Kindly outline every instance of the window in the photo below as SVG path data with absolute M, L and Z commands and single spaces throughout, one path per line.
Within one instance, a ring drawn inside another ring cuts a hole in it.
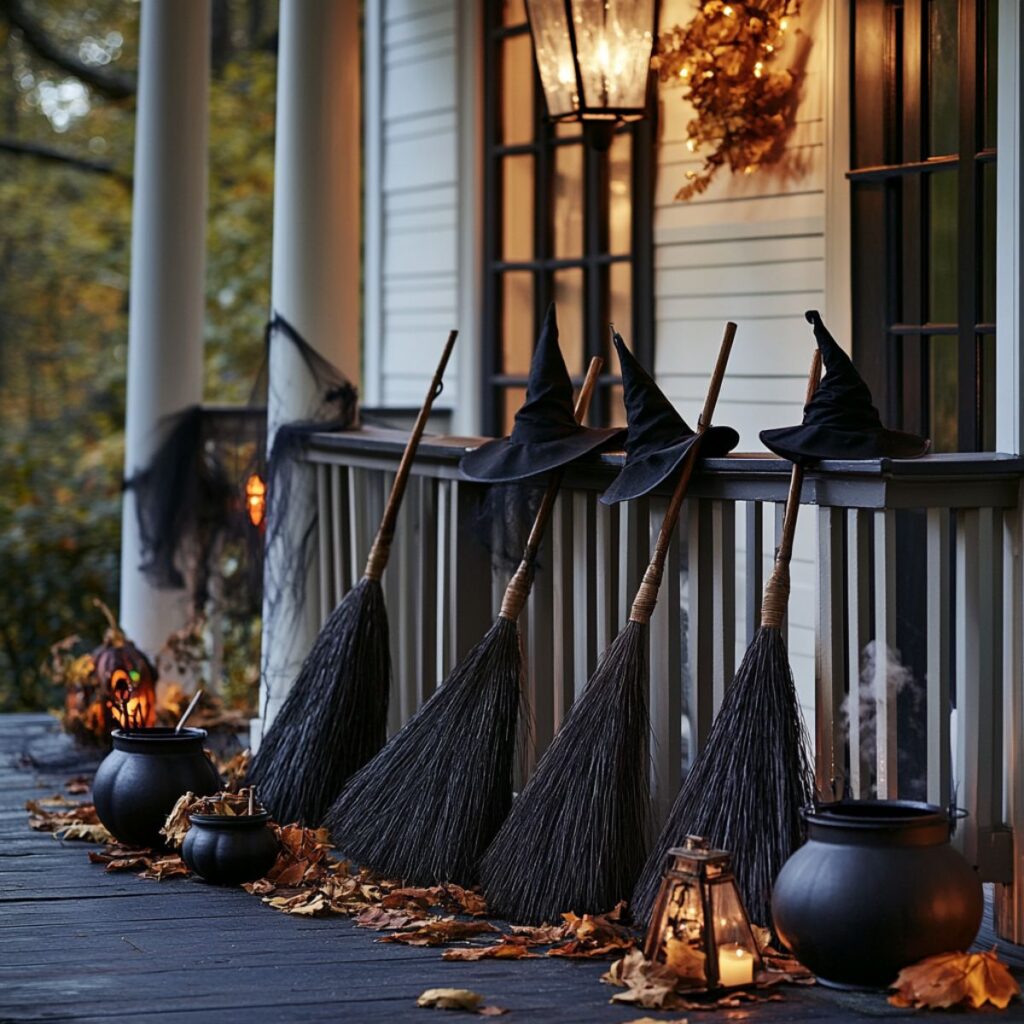
M 548 302 L 557 302 L 561 345 L 570 373 L 581 379 L 591 356 L 602 355 L 607 362 L 588 417 L 591 424 L 604 425 L 623 421 L 616 362 L 607 326 L 611 321 L 648 366 L 653 352 L 653 310 L 652 275 L 653 131 L 651 118 L 618 128 L 607 153 L 585 145 L 580 124 L 549 124 L 536 70 L 523 0 L 487 0 L 485 31 L 485 176 L 483 426 L 491 434 L 506 433 L 523 398 L 533 348 Z
M 852 193 L 854 354 L 888 423 L 931 436 L 935 451 L 991 450 L 994 446 L 996 149 L 996 36 L 998 0 L 855 0 L 853 7 Z

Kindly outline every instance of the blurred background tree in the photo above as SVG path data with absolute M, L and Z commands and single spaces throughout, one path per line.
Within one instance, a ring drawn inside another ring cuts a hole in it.
M 52 642 L 74 631 L 97 639 L 102 629 L 90 600 L 95 595 L 117 608 L 129 278 L 129 251 L 139 3 L 122 0 L 0 0 L 0 373 L 0 679 L 0 711 L 45 707 L 55 702 L 40 671 Z M 277 0 L 213 0 L 206 339 L 206 402 L 246 402 L 262 355 L 262 331 L 269 307 Z M 257 622 L 239 624 L 238 644 L 227 644 L 222 685 L 235 703 L 245 702 L 256 676 Z

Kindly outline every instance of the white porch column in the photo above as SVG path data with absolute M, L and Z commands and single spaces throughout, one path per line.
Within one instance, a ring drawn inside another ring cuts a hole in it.
M 998 33 L 997 222 L 996 448 L 1001 452 L 1017 454 L 1024 452 L 1024 354 L 1022 350 L 1022 312 L 1021 291 L 1024 286 L 1024 169 L 1021 162 L 1024 139 L 1024 21 L 1019 0 L 1000 0 Z M 996 885 L 995 924 L 998 936 L 1019 944 L 1024 942 L 1024 676 L 1024 503 L 1024 485 L 1019 489 L 1017 510 L 1007 514 L 1004 526 L 1003 699 L 1005 766 L 1004 771 L 1004 806 L 1013 842 L 1013 885 Z
M 314 347 L 356 383 L 360 368 L 360 71 L 359 4 L 343 0 L 281 0 L 280 14 L 272 285 L 272 306 Z M 260 719 L 253 724 L 254 742 L 275 714 L 319 628 L 316 566 L 307 582 L 307 600 L 299 610 L 284 596 L 273 610 L 264 604 Z M 281 423 L 308 417 L 322 401 L 292 345 L 278 337 L 271 350 L 268 416 L 270 438 Z M 284 570 L 281 551 L 271 547 L 264 562 L 266 579 L 280 579 Z M 313 500 L 311 479 L 305 494 L 293 492 L 294 521 L 301 522 L 300 502 Z
M 201 401 L 203 380 L 203 342 L 210 11 L 209 0 L 142 0 L 134 176 L 126 424 L 126 477 L 145 467 L 161 439 L 161 418 Z M 156 652 L 172 630 L 182 625 L 188 612 L 186 593 L 153 589 L 139 571 L 141 556 L 134 501 L 130 490 L 123 501 L 120 616 L 127 632 L 146 652 Z

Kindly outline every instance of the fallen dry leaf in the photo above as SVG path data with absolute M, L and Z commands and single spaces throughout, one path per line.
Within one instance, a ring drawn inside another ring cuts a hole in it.
M 677 1009 L 676 977 L 671 970 L 663 965 L 646 960 L 639 949 L 633 949 L 623 958 L 615 962 L 601 978 L 603 982 L 627 989 L 622 993 L 616 993 L 612 998 L 612 1002 L 636 1005 L 651 1009 Z
M 888 1000 L 893 1006 L 935 1009 L 965 1006 L 977 1009 L 989 1003 L 1003 1010 L 1020 991 L 1020 986 L 993 951 L 979 953 L 950 953 L 933 956 L 902 970 L 891 987 L 896 991 Z
M 487 933 L 495 933 L 499 931 L 495 926 L 485 921 L 459 921 L 454 918 L 436 918 L 413 930 L 398 932 L 383 937 L 377 941 L 384 943 L 398 943 L 414 946 L 438 946 Z
M 380 931 L 407 929 L 411 927 L 418 927 L 425 923 L 424 918 L 415 917 L 406 912 L 390 910 L 380 907 L 370 907 L 359 914 L 354 918 L 354 922 L 357 926 Z
M 437 988 L 424 991 L 417 999 L 417 1006 L 421 1007 L 475 1012 L 479 1010 L 483 1001 L 480 995 L 467 989 Z
M 504 1015 L 509 1012 L 506 1008 L 502 1008 L 497 1006 L 483 1006 L 477 1013 L 478 1016 L 493 1017 Z
M 513 926 L 511 930 L 514 935 L 523 937 L 531 945 L 554 945 L 564 940 L 568 934 L 568 925 L 521 926 Z
M 186 877 L 191 874 L 189 869 L 177 854 L 169 854 L 171 855 L 155 856 L 147 867 L 139 874 L 140 878 L 162 881 L 169 878 L 180 877 Z
M 648 1017 L 639 1018 L 623 1023 L 626 1024 L 689 1024 L 688 1018 L 678 1018 L 674 1020 L 658 1018 Z
M 236 792 L 245 782 L 251 760 L 251 753 L 250 749 L 244 749 L 226 761 L 215 758 L 215 764 L 229 791 Z
M 29 814 L 29 827 L 34 830 L 51 832 L 58 839 L 79 840 L 101 844 L 113 841 L 113 837 L 99 821 L 93 804 L 70 801 L 60 793 L 48 798 L 27 801 L 25 807 Z
M 84 775 L 77 775 L 67 780 L 64 785 L 65 790 L 69 793 L 75 795 L 82 795 L 89 792 L 91 785 L 91 777 Z
M 486 916 L 488 911 L 485 899 L 478 891 L 464 888 L 449 882 L 444 888 L 446 893 L 462 912 L 471 916 Z
M 442 955 L 442 959 L 449 961 L 477 961 L 485 959 L 514 959 L 539 958 L 539 954 L 531 952 L 525 943 L 518 943 L 511 941 L 502 941 L 488 946 L 479 947 L 448 949 Z
M 621 901 L 611 912 L 603 915 L 585 914 L 581 917 L 573 913 L 563 914 L 565 933 L 569 941 L 548 951 L 548 956 L 592 959 L 629 949 L 634 945 L 635 939 L 631 931 L 621 923 L 626 911 L 625 901 Z
M 105 864 L 107 872 L 113 872 L 131 870 L 141 867 L 148 867 L 152 859 L 152 851 L 144 848 L 138 849 L 127 847 L 123 847 L 118 844 L 110 844 L 102 852 L 92 851 L 88 853 L 89 862 Z

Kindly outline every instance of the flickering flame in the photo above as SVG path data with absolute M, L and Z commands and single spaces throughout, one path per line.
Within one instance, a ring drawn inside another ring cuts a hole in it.
M 266 486 L 259 474 L 253 474 L 248 479 L 245 486 L 246 502 L 247 511 L 252 525 L 258 527 L 262 525 L 265 517 L 266 507 Z

